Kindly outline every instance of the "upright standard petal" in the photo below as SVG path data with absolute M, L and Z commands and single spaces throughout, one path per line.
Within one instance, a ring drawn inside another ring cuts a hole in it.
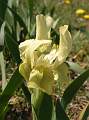
M 39 54 L 41 54 L 45 52 L 48 52 L 49 51 L 51 47 L 51 42 L 53 41 L 49 40 L 38 40 L 30 39 L 32 40 L 27 40 L 23 42 L 19 45 L 20 55 L 20 56 L 22 60 L 22 61 L 26 61 L 26 63 L 31 64 L 31 68 L 33 68 L 35 59 L 35 56 L 39 56 Z M 36 53 L 38 54 L 35 54 Z
M 72 46 L 72 40 L 70 32 L 68 31 L 68 27 L 69 26 L 65 25 L 61 27 L 60 28 L 60 41 L 59 48 L 57 53 L 58 59 L 58 61 L 60 64 L 64 62 L 68 56 L 71 50 Z
M 36 39 L 39 40 L 48 40 L 48 28 L 46 22 L 46 17 L 42 15 L 37 15 L 36 18 Z

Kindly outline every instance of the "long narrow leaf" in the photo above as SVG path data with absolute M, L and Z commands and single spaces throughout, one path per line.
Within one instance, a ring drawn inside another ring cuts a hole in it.
M 58 100 L 57 99 L 56 106 L 56 120 L 69 120 L 69 119 L 61 105 L 60 101 Z
M 19 64 L 21 62 L 19 53 L 17 41 L 16 43 L 15 40 L 14 40 L 12 35 L 8 27 L 6 25 L 5 30 L 6 34 L 5 35 L 5 42 L 12 56 L 17 64 Z
M 28 0 L 29 8 L 30 21 L 30 23 L 31 23 L 33 12 L 33 0 Z
M 52 120 L 53 104 L 51 96 L 47 95 L 48 94 L 43 93 L 40 91 L 41 92 L 37 97 L 36 99 L 36 96 L 33 96 L 32 99 L 32 104 L 34 111 L 33 115 L 35 113 L 34 117 L 38 118 L 36 119 L 39 120 Z
M 17 12 L 14 11 L 12 8 L 9 7 L 7 4 L 7 2 L 6 2 L 7 0 L 4 0 L 4 1 L 0 0 L 0 2 L 2 6 L 1 9 L 4 6 L 5 8 L 8 8 L 14 16 L 22 28 L 24 29 L 24 33 L 26 35 L 28 32 L 26 25 L 23 20 Z M 1 11 L 2 11 L 2 10 Z M 1 13 L 2 13 L 2 12 Z
M 15 18 L 23 29 L 24 29 L 24 34 L 26 35 L 28 32 L 26 25 L 23 20 L 18 13 L 16 13 L 13 9 L 8 6 L 7 6 L 10 11 L 11 11 Z
M 0 120 L 5 120 L 6 113 L 9 111 L 10 107 L 7 105 L 4 110 L 5 111 L 1 113 L 3 114 L 0 114 Z
M 89 76 L 89 69 L 84 72 L 77 78 L 68 86 L 64 92 L 61 102 L 61 103 L 64 108 L 64 110 L 71 101 L 77 92 L 83 84 L 87 79 Z
M 7 105 L 9 100 L 18 87 L 20 87 L 20 86 L 23 82 L 23 78 L 22 77 L 19 73 L 19 70 L 17 69 L 12 76 L 5 89 L 2 93 L 0 97 L 0 115 L 2 115 L 3 111 L 4 113 L 5 108 Z
M 31 105 L 31 95 L 28 89 L 23 82 L 22 86 L 21 86 L 25 96 L 29 104 Z
M 5 14 L 6 12 L 7 6 L 5 6 L 8 4 L 8 0 L 0 0 L 0 29 L 1 27 L 1 26 L 5 18 Z M 2 3 L 6 3 L 6 5 L 5 5 Z
M 87 118 L 89 115 L 89 102 L 88 102 L 84 109 L 81 111 L 79 118 L 79 120 L 87 120 Z

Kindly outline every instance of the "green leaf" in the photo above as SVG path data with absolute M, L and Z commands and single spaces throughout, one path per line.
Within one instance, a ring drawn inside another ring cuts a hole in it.
M 8 4 L 8 0 L 0 0 L 0 29 L 3 22 L 4 22 L 6 10 L 7 8 L 7 6 L 6 6 Z M 4 4 L 5 2 L 7 4 L 5 5 Z
M 8 1 L 7 3 L 8 0 L 4 0 L 2 3 L 2 0 L 0 0 L 1 5 L 4 6 L 4 9 L 6 8 L 8 8 L 11 12 L 15 18 L 18 22 L 20 26 L 24 29 L 24 34 L 26 35 L 28 32 L 26 25 L 23 20 L 18 13 L 7 5 Z M 1 9 L 2 10 L 0 11 L 4 10 L 2 9 L 1 8 L 3 7 L 0 6 L 1 7 L 0 9 Z M 1 14 L 2 12 L 0 12 Z M 2 15 L 3 17 L 3 14 Z M 5 15 L 4 14 L 4 16 L 5 16 Z
M 32 24 L 33 20 L 32 22 L 33 15 L 32 17 L 33 13 L 33 8 L 34 4 L 33 6 L 33 0 L 27 0 L 28 2 L 28 15 L 27 19 L 28 23 L 27 25 L 28 27 L 28 32 L 30 33 L 33 27 L 33 22 Z M 29 33 L 29 35 L 30 35 L 30 34 Z
M 31 95 L 27 87 L 27 85 L 26 87 L 24 83 L 23 82 L 22 86 L 21 86 L 25 96 L 29 104 L 31 105 Z
M 40 94 L 39 92 L 37 96 L 35 96 L 35 93 L 33 97 L 32 95 L 32 104 L 34 111 L 33 116 L 35 112 L 35 118 L 36 116 L 37 120 L 52 120 L 53 105 L 52 99 L 51 96 L 50 96 L 45 93 L 42 93 L 40 90 Z M 37 95 L 37 92 L 36 93 Z
M 67 106 L 71 101 L 77 92 L 83 84 L 87 79 L 89 76 L 89 69 L 84 72 L 78 77 L 68 86 L 64 92 L 63 97 L 62 95 L 61 103 L 64 109 L 67 107 Z
M 33 0 L 28 0 L 29 8 L 30 21 L 30 23 L 32 18 L 33 12 Z
M 89 101 L 87 104 L 81 112 L 78 120 L 89 120 L 87 118 L 89 115 Z
M 17 42 L 14 40 L 12 35 L 8 27 L 6 25 L 5 30 L 5 42 L 12 56 L 17 64 L 19 64 L 21 62 L 20 57 L 18 46 Z
M 69 119 L 61 105 L 60 100 L 57 100 L 56 105 L 56 120 L 69 120 Z
M 5 108 L 4 112 L 1 114 L 0 115 L 0 120 L 5 120 L 6 113 L 10 110 L 10 107 L 7 105 Z
M 18 13 L 16 13 L 13 9 L 8 6 L 7 6 L 9 10 L 10 10 L 13 15 L 15 19 L 16 20 L 17 20 L 19 24 L 24 30 L 24 31 L 25 36 L 28 32 L 26 25 L 23 20 Z
M 11 97 L 18 87 L 20 87 L 23 82 L 23 78 L 22 77 L 19 73 L 19 70 L 17 69 L 12 76 L 8 83 L 6 87 L 2 93 L 0 97 L 0 116 L 1 118 L 4 113 L 4 111 L 6 107 L 8 104 L 8 102 Z

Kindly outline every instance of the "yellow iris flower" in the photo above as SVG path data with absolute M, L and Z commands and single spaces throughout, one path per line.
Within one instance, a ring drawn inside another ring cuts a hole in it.
M 84 19 L 89 20 L 89 14 L 87 14 L 83 16 Z
M 70 4 L 72 2 L 69 0 L 64 0 L 65 5 L 66 4 Z
M 82 15 L 86 13 L 86 10 L 79 8 L 81 9 L 77 9 L 75 13 L 77 14 L 75 15 Z
M 42 91 L 50 95 L 54 94 L 53 93 L 53 88 L 55 81 L 55 80 L 59 80 L 64 79 L 62 71 L 65 71 L 64 73 L 65 79 L 67 78 L 66 76 L 68 73 L 65 70 L 66 67 L 64 63 L 71 50 L 72 44 L 72 40 L 70 32 L 68 30 L 68 26 L 66 25 L 62 26 L 59 31 L 60 33 L 60 39 L 59 46 L 57 47 L 53 47 L 52 42 L 49 35 L 50 29 L 52 24 L 46 22 L 50 22 L 51 21 L 47 21 L 45 16 L 41 15 L 37 15 L 36 18 L 36 39 L 33 39 L 27 40 L 23 42 L 19 45 L 20 54 L 21 60 L 22 58 L 22 62 L 20 65 L 19 70 L 20 72 L 27 82 L 27 87 L 28 85 L 29 90 L 32 89 L 37 89 Z M 49 18 L 48 20 L 50 20 Z

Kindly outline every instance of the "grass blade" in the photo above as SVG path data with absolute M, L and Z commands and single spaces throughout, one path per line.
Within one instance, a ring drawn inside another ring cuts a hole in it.
M 23 79 L 21 75 L 19 74 L 19 70 L 17 69 L 12 76 L 6 87 L 2 93 L 0 97 L 0 115 L 2 115 L 5 109 L 8 104 L 8 102 L 11 97 L 18 87 L 21 87 L 19 86 L 23 83 Z
M 6 6 L 8 4 L 8 0 L 0 0 L 0 29 L 2 24 L 3 24 L 5 18 L 5 14 L 6 12 L 7 6 Z M 4 4 L 5 2 L 7 4 L 5 5 Z
M 89 115 L 89 102 L 88 102 L 84 109 L 81 111 L 79 118 L 79 120 L 87 120 L 87 118 Z
M 64 109 L 67 107 L 67 106 L 71 101 L 77 92 L 83 84 L 87 79 L 89 76 L 89 69 L 84 72 L 78 77 L 68 86 L 64 92 L 61 102 L 62 105 Z
M 57 100 L 56 105 L 56 120 L 69 120 L 69 119 L 61 105 L 60 100 Z
M 5 30 L 5 42 L 12 56 L 17 64 L 19 64 L 21 62 L 20 57 L 18 46 L 17 42 L 14 40 L 12 35 L 8 27 L 6 25 Z
M 33 114 L 35 118 L 33 119 L 37 118 L 37 120 L 52 120 L 53 105 L 53 104 L 51 96 L 47 95 L 48 94 L 42 93 L 40 90 L 40 92 L 37 96 L 36 98 L 36 96 L 32 96 L 32 104 L 33 110 L 34 108 Z
M 22 86 L 21 86 L 25 96 L 29 104 L 31 105 L 31 95 L 27 87 L 27 85 L 26 87 L 24 83 L 23 82 Z

